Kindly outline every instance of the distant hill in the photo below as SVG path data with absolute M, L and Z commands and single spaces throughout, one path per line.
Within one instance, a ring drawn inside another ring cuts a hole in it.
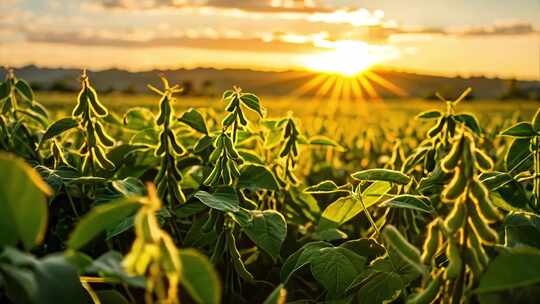
M 287 96 L 319 74 L 303 71 L 290 71 L 278 72 L 258 71 L 243 69 L 227 69 L 197 68 L 196 69 L 156 70 L 137 72 L 132 72 L 116 69 L 89 72 L 92 82 L 98 90 L 103 92 L 118 91 L 134 93 L 147 93 L 146 84 L 160 84 L 157 76 L 161 73 L 165 74 L 172 83 L 183 83 L 187 88 L 189 94 L 199 94 L 204 95 L 217 94 L 236 85 L 261 95 Z M 385 70 L 372 71 L 387 81 L 401 88 L 407 92 L 409 97 L 425 98 L 432 95 L 437 91 L 447 94 L 457 94 L 467 87 L 473 87 L 473 97 L 481 99 L 489 99 L 498 98 L 506 94 L 511 81 L 505 79 L 478 77 L 465 78 L 457 77 L 444 77 Z M 76 90 L 79 85 L 78 81 L 80 70 L 76 69 L 48 68 L 42 68 L 34 66 L 26 66 L 15 70 L 16 74 L 29 82 L 37 88 L 44 89 L 54 88 L 67 90 L 71 89 Z M 514 81 L 513 85 L 527 92 L 540 93 L 540 81 Z M 374 88 L 382 97 L 391 98 L 396 96 L 376 82 L 370 81 Z M 308 96 L 314 95 L 316 88 L 304 94 Z M 0 77 L 5 78 L 5 71 L 1 70 Z

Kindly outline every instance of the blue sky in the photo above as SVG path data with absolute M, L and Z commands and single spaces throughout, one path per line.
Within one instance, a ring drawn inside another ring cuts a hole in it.
M 306 61 L 325 58 L 332 62 L 332 56 L 312 57 L 322 53 L 351 54 L 351 60 L 356 60 L 354 54 L 366 54 L 359 61 L 395 68 L 447 75 L 479 75 L 531 78 L 539 78 L 540 18 L 540 0 L 503 1 L 499 0 L 450 1 L 436 0 L 366 0 L 362 1 L 344 0 L 96 0 L 1 0 L 0 7 L 7 17 L 0 19 L 0 65 L 17 66 L 27 64 L 74 67 L 82 65 L 80 58 L 85 58 L 84 65 L 98 69 L 117 67 L 138 70 L 153 68 L 209 66 L 220 67 L 246 67 L 260 69 L 306 68 Z

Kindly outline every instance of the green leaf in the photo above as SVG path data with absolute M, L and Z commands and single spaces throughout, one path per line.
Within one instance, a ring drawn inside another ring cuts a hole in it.
M 363 210 L 361 202 L 357 199 L 351 196 L 347 196 L 340 198 L 326 207 L 321 216 L 318 230 L 321 231 L 327 230 L 333 228 L 337 228 L 357 215 Z M 375 182 L 365 189 L 362 195 L 362 199 L 366 209 L 378 202 L 392 187 L 389 182 Z
M 29 101 L 33 101 L 34 100 L 34 96 L 33 92 L 31 88 L 26 81 L 22 80 L 18 80 L 15 85 L 16 89 L 22 97 Z
M 540 109 L 538 109 L 533 118 L 532 123 L 533 130 L 537 132 L 537 133 L 540 132 Z
M 527 213 L 521 212 L 519 213 L 512 213 L 507 215 L 504 221 L 505 230 L 506 238 L 505 236 L 506 244 L 504 245 L 511 247 L 522 246 L 524 245 L 534 247 L 540 250 L 540 216 L 532 213 Z
M 333 247 L 329 248 L 323 248 L 319 250 L 319 254 L 311 258 L 311 271 L 314 277 L 328 292 L 327 299 L 333 299 L 338 298 L 344 294 L 346 289 L 365 268 L 366 258 L 358 255 L 355 253 L 345 248 L 339 247 Z
M 477 119 L 474 115 L 470 114 L 459 114 L 453 116 L 455 120 L 464 124 L 471 130 L 476 133 L 479 134 L 481 133 L 481 129 L 479 126 L 478 120 Z
M 396 299 L 400 295 L 403 288 L 403 283 L 399 275 L 393 272 L 378 271 L 374 269 L 370 269 L 356 278 L 349 289 L 360 286 L 356 294 L 356 298 L 359 303 L 373 304 L 384 303 L 389 303 Z
M 279 191 L 279 185 L 273 173 L 267 168 L 265 166 L 253 164 L 249 164 L 242 167 L 238 181 L 238 187 L 242 188 L 246 188 L 252 190 L 265 190 Z
M 287 231 L 287 224 L 282 214 L 273 210 L 266 210 L 262 211 L 256 210 L 249 210 L 250 220 L 247 224 L 241 225 L 242 228 L 246 234 L 255 244 L 274 258 L 278 257 L 280 252 L 282 243 L 285 239 Z
M 44 195 L 51 195 L 52 192 L 48 185 L 42 180 L 38 173 L 34 170 L 21 159 L 14 157 L 9 154 L 0 153 L 0 176 L 2 176 L 2 181 L 0 184 L 0 247 L 6 245 L 16 245 L 17 241 L 21 240 L 26 249 L 30 249 L 35 245 L 40 243 L 45 235 L 48 216 L 47 202 Z
M 517 138 L 512 141 L 504 159 L 506 168 L 507 171 L 511 171 L 514 173 L 518 173 L 527 170 L 531 167 L 533 163 L 533 159 L 532 154 L 529 148 L 530 140 L 529 138 Z
M 529 286 L 540 283 L 540 257 L 540 251 L 529 248 L 522 248 L 509 251 L 504 251 L 489 264 L 485 272 L 481 277 L 479 287 L 474 291 L 478 293 L 492 292 L 506 290 L 520 287 Z
M 430 111 L 425 111 L 421 113 L 416 116 L 417 119 L 437 119 L 444 115 L 443 114 L 441 111 L 437 110 L 428 110 Z
M 387 181 L 395 183 L 404 185 L 410 183 L 410 177 L 401 172 L 387 169 L 370 169 L 366 170 L 360 171 L 350 175 L 355 179 L 365 181 Z
M 71 234 L 67 243 L 68 247 L 76 250 L 82 247 L 102 232 L 108 229 L 112 229 L 119 223 L 127 217 L 134 213 L 141 205 L 141 197 L 129 197 L 118 200 L 95 207 L 81 219 Z
M 319 184 L 307 187 L 303 191 L 307 193 L 317 194 L 328 193 L 332 193 L 342 191 L 347 191 L 345 190 L 339 190 L 339 188 L 334 182 L 330 180 L 325 180 L 327 181 L 320 182 Z
M 208 135 L 208 131 L 205 120 L 204 119 L 202 115 L 195 109 L 192 108 L 182 114 L 182 116 L 178 120 L 188 125 L 194 129 L 198 131 L 207 135 Z
M 331 146 L 336 148 L 340 151 L 344 151 L 345 149 L 340 145 L 336 142 L 326 137 L 322 136 L 314 136 L 309 139 L 309 144 L 312 145 Z
M 216 209 L 220 211 L 227 212 L 235 212 L 239 211 L 239 199 L 237 194 L 234 188 L 228 187 L 221 187 L 215 192 L 211 194 L 205 191 L 199 191 L 194 194 L 194 197 L 210 208 Z
M 190 295 L 197 303 L 212 304 L 216 304 L 221 303 L 221 285 L 217 274 L 213 266 L 206 256 L 193 249 L 186 249 L 184 250 L 180 250 L 179 254 L 182 265 L 182 274 L 181 283 L 186 289 Z
M 508 136 L 520 138 L 529 138 L 535 136 L 536 134 L 531 123 L 525 122 L 519 122 L 513 126 L 501 132 L 501 135 L 506 136 Z
M 286 300 L 286 293 L 287 295 L 286 289 L 285 289 L 283 284 L 279 284 L 274 290 L 265 300 L 262 304 L 284 304 Z
M 141 131 L 141 130 L 150 129 L 155 127 L 155 118 L 153 113 L 149 109 L 140 107 L 136 107 L 128 110 L 123 118 L 123 124 L 127 129 Z
M 114 251 L 108 251 L 93 261 L 91 265 L 87 267 L 86 272 L 92 274 L 96 274 L 102 277 L 117 280 L 121 282 L 126 283 L 130 286 L 141 288 L 145 288 L 146 286 L 145 278 L 141 276 L 132 276 L 126 273 L 123 266 L 122 267 L 123 256 L 120 252 Z
M 260 101 L 258 97 L 255 95 L 250 93 L 246 93 L 241 95 L 241 100 L 246 106 L 260 115 L 260 117 L 263 117 L 264 115 L 260 105 Z
M 318 241 L 314 242 L 307 243 L 286 259 L 282 266 L 280 273 L 281 282 L 286 283 L 293 274 L 300 269 L 305 266 L 311 263 L 312 257 L 317 256 L 322 248 L 333 247 L 329 242 Z
M 130 304 L 130 303 L 121 293 L 116 290 L 112 289 L 108 290 L 98 290 L 94 291 L 98 297 L 101 303 L 106 304 Z
M 380 205 L 386 207 L 401 208 L 419 211 L 428 213 L 432 213 L 434 210 L 428 197 L 416 195 L 402 194 L 404 195 L 399 195 L 387 200 Z
M 0 101 L 1 101 L 7 98 L 10 94 L 10 86 L 8 82 L 7 81 L 5 82 L 0 83 Z
M 136 195 L 140 196 L 144 195 L 145 187 L 143 183 L 138 178 L 132 177 L 128 177 L 122 180 L 114 180 L 112 183 L 113 188 L 125 196 L 131 196 Z
M 56 121 L 49 126 L 46 131 L 41 140 L 41 144 L 47 140 L 55 137 L 69 130 L 78 126 L 79 125 L 78 121 L 72 118 L 63 118 L 61 119 Z

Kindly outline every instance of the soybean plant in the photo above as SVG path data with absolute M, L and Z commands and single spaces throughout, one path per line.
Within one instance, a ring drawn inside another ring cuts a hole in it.
M 431 303 L 442 290 L 444 300 L 453 303 L 459 303 L 478 282 L 481 274 L 488 264 L 489 258 L 484 247 L 498 243 L 498 233 L 488 225 L 501 219 L 501 214 L 493 205 L 489 197 L 487 188 L 480 182 L 479 176 L 482 172 L 492 169 L 493 164 L 490 158 L 482 151 L 476 148 L 474 139 L 470 133 L 464 131 L 459 137 L 452 141 L 451 151 L 442 159 L 441 168 L 446 172 L 452 174 L 452 179 L 444 188 L 442 195 L 443 202 L 451 205 L 453 209 L 447 214 L 440 213 L 428 226 L 428 233 L 423 246 L 422 262 L 426 264 L 433 264 L 436 270 L 435 275 L 425 289 L 412 297 L 410 303 Z M 438 253 L 445 249 L 448 265 L 441 267 L 434 263 Z
M 82 128 L 83 144 L 79 151 L 82 155 L 83 161 L 82 160 L 81 170 L 84 175 L 95 176 L 98 168 L 105 170 L 112 170 L 116 167 L 108 158 L 106 154 L 106 149 L 115 145 L 114 139 L 107 134 L 101 120 L 108 115 L 108 111 L 103 104 L 100 103 L 97 93 L 91 84 L 85 69 L 80 77 L 81 87 L 77 100 L 77 104 L 72 113 L 72 117 L 78 121 L 81 128 Z
M 154 181 L 157 186 L 157 191 L 159 196 L 162 200 L 167 202 L 171 205 L 184 203 L 186 199 L 180 187 L 179 183 L 182 178 L 181 171 L 177 168 L 176 158 L 186 151 L 178 142 L 175 134 L 171 127 L 171 122 L 174 115 L 174 110 L 171 103 L 175 101 L 174 94 L 182 91 L 179 85 L 170 86 L 167 78 L 161 77 L 163 85 L 163 90 L 160 90 L 150 85 L 148 87 L 161 96 L 160 106 L 159 107 L 160 111 L 156 123 L 160 129 L 159 142 L 157 147 L 154 152 L 155 156 L 160 158 L 160 167 Z

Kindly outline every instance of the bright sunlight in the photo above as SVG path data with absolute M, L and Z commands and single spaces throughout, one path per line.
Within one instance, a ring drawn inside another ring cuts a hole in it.
M 340 41 L 332 42 L 326 41 L 318 43 L 317 46 L 326 47 L 333 49 L 332 51 L 306 56 L 303 63 L 308 69 L 320 72 L 335 73 L 347 76 L 353 76 L 365 71 L 380 62 L 396 57 L 395 51 L 386 47 L 382 47 L 372 46 L 364 42 L 358 41 L 350 41 Z

